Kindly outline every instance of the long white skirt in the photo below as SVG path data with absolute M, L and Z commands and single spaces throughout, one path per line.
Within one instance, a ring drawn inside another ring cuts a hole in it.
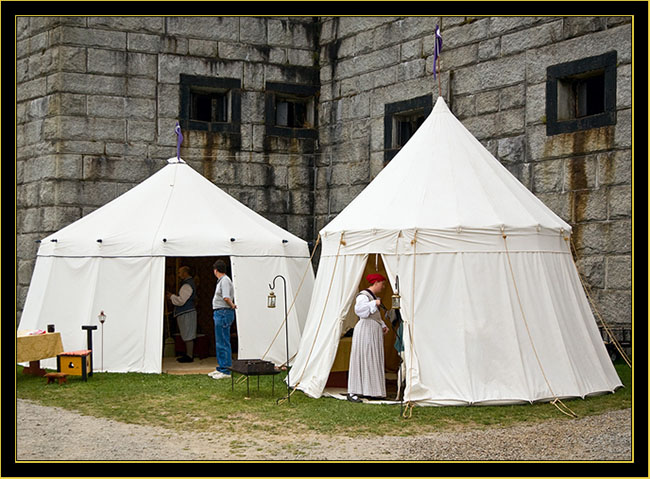
M 360 319 L 354 329 L 351 348 L 348 381 L 348 393 L 373 397 L 385 397 L 386 393 L 384 367 L 384 351 L 382 326 L 373 319 Z

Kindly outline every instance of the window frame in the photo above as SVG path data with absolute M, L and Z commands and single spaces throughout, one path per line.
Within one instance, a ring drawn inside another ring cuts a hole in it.
M 233 78 L 220 78 L 181 74 L 180 79 L 180 122 L 181 128 L 188 130 L 216 132 L 235 134 L 240 134 L 241 114 L 241 80 Z M 215 121 L 208 122 L 195 120 L 190 117 L 192 107 L 193 93 L 197 92 L 212 94 L 225 94 L 227 99 L 227 122 Z
M 603 54 L 547 67 L 546 96 L 546 124 L 547 136 L 568 133 L 616 124 L 616 73 L 617 51 L 611 51 Z M 582 79 L 601 75 L 603 75 L 604 112 L 587 116 L 563 118 L 561 112 L 563 108 L 560 103 L 568 100 L 558 98 L 567 88 L 563 84 L 570 85 Z

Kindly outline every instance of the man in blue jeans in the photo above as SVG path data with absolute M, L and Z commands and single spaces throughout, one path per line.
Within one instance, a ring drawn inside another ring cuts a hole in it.
M 237 306 L 234 303 L 234 288 L 231 280 L 226 274 L 226 263 L 222 260 L 217 260 L 213 266 L 213 271 L 218 280 L 213 299 L 213 315 L 215 331 L 216 352 L 217 366 L 216 370 L 208 374 L 212 379 L 218 379 L 230 377 L 230 372 L 227 368 L 232 365 L 232 353 L 230 339 L 230 332 L 231 326 L 235 318 L 235 310 Z

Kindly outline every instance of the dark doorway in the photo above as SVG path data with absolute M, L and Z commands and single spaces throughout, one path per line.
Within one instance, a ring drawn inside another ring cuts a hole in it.
M 232 279 L 232 273 L 230 259 L 227 255 L 215 257 L 166 257 L 165 290 L 177 294 L 179 290 L 179 282 L 177 274 L 178 268 L 185 266 L 190 267 L 191 273 L 194 278 L 197 289 L 197 339 L 195 343 L 194 352 L 195 357 L 212 357 L 216 356 L 215 345 L 214 326 L 212 310 L 212 300 L 216 285 L 216 280 L 212 267 L 217 258 L 223 260 L 226 264 L 227 270 L 226 274 Z M 173 306 L 170 301 L 165 300 L 164 336 L 163 341 L 170 337 L 174 340 L 176 352 L 184 353 L 184 343 L 175 339 L 179 336 L 178 326 L 173 316 Z M 234 356 L 238 350 L 236 320 L 231 327 L 231 344 Z

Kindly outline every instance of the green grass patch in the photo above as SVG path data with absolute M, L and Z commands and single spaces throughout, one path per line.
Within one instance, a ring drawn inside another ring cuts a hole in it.
M 408 435 L 470 427 L 474 428 L 501 427 L 539 422 L 551 419 L 571 420 L 550 403 L 498 406 L 415 407 L 410 418 L 406 419 L 401 415 L 399 405 L 357 404 L 330 398 L 311 399 L 298 390 L 291 397 L 291 401 L 277 404 L 276 400 L 286 394 L 286 385 L 277 376 L 275 380 L 275 393 L 272 395 L 272 377 L 260 376 L 260 387 L 257 391 L 257 378 L 250 378 L 250 397 L 246 398 L 246 382 L 236 383 L 232 392 L 230 379 L 214 380 L 205 375 L 182 375 L 123 373 L 96 373 L 86 382 L 77 377 L 68 377 L 68 384 L 46 384 L 45 378 L 22 374 L 22 367 L 16 366 L 16 397 L 32 400 L 44 405 L 60 407 L 87 415 L 111 419 L 127 423 L 158 426 L 184 432 L 221 431 L 264 433 L 269 435 L 311 432 L 332 435 Z M 612 394 L 562 401 L 580 417 L 631 407 L 631 370 L 623 363 L 616 363 L 616 369 L 625 387 Z

